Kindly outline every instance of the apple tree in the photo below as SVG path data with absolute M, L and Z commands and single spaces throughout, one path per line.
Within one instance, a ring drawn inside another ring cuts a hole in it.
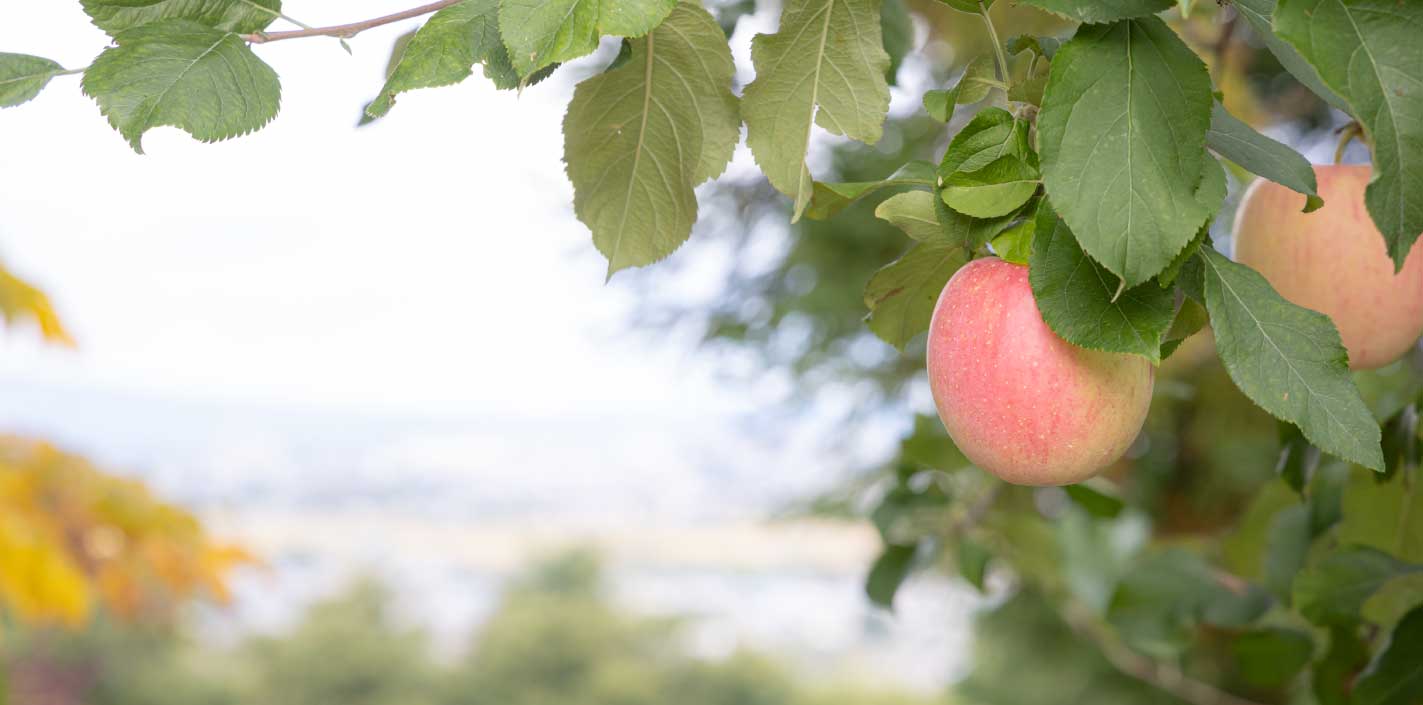
M 1411 255 L 1423 224 L 1423 0 L 946 0 L 910 5 L 957 45 L 982 47 L 921 96 L 914 118 L 890 115 L 897 65 L 913 52 L 914 25 L 902 0 L 784 0 L 776 29 L 751 39 L 751 82 L 739 86 L 728 34 L 754 4 L 664 0 L 444 0 L 375 18 L 316 28 L 288 17 L 279 0 L 80 0 L 86 14 L 113 39 L 86 67 L 67 67 L 38 56 L 0 53 L 0 106 L 19 106 L 70 74 L 136 152 L 150 128 L 172 125 L 205 142 L 241 137 L 277 117 L 282 84 L 261 53 L 272 41 L 341 40 L 412 17 L 424 23 L 401 41 L 361 120 L 392 119 L 403 92 L 460 83 L 476 68 L 499 89 L 525 90 L 614 37 L 622 51 L 574 89 L 561 135 L 575 213 L 614 273 L 662 261 L 688 241 L 703 209 L 729 193 L 717 181 L 743 139 L 764 179 L 749 188 L 798 233 L 788 257 L 814 259 L 816 308 L 784 269 L 751 281 L 776 319 L 800 314 L 822 335 L 783 362 L 800 372 L 844 358 L 831 344 L 861 335 L 845 317 L 903 353 L 863 370 L 889 400 L 928 380 L 939 415 L 917 415 L 896 456 L 867 486 L 847 489 L 845 507 L 869 512 L 885 544 L 866 581 L 870 598 L 886 606 L 915 569 L 948 568 L 979 588 L 997 580 L 1013 597 L 981 619 L 974 671 L 959 689 L 969 702 L 1416 703 L 1423 701 L 1423 505 L 1417 485 L 1423 372 L 1415 343 L 1423 326 L 1423 257 Z M 1306 103 L 1346 119 L 1339 146 L 1357 138 L 1368 150 L 1370 167 L 1318 166 L 1250 125 L 1251 81 L 1225 66 L 1238 45 L 1261 57 Z M 773 348 L 732 312 L 711 310 L 707 337 Z M 1007 13 L 1045 29 L 1009 36 Z M 1004 274 L 980 287 L 969 274 L 990 267 Z M 833 153 L 829 172 L 813 157 L 820 149 Z M 1121 384 L 1146 385 L 1144 394 L 1118 394 Z M 1071 458 L 1073 473 L 1041 472 Z M 909 239 L 884 241 L 887 226 Z

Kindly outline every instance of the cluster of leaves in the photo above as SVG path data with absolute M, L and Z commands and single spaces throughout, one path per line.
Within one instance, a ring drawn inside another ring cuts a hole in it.
M 1410 705 L 1423 696 L 1418 652 L 1423 626 L 1423 492 L 1416 491 L 1423 440 L 1415 411 L 1423 399 L 1423 361 L 1411 360 L 1359 378 L 1368 406 L 1390 434 L 1388 473 L 1376 473 L 1322 456 L 1291 426 L 1277 423 L 1234 388 L 1225 369 L 1198 338 L 1162 366 L 1160 384 L 1177 391 L 1156 397 L 1140 448 L 1099 478 L 1074 487 L 1033 489 L 1011 486 L 972 470 L 933 416 L 919 416 L 873 493 L 871 517 L 883 536 L 884 551 L 867 576 L 869 598 L 889 607 L 903 582 L 916 570 L 944 569 L 980 589 L 990 583 L 1015 585 L 1013 600 L 982 618 L 974 672 L 959 690 L 969 701 L 988 703 L 1054 703 L 1068 687 L 1092 702 L 1384 703 Z M 1020 673 L 1025 651 L 1034 653 L 1030 673 Z M 1072 648 L 1047 648 L 1046 643 L 1073 644 Z
M 140 483 L 108 476 L 82 459 L 43 443 L 13 436 L 0 439 L 0 613 L 28 621 L 56 621 L 70 625 L 83 624 L 100 604 L 113 614 L 128 617 L 166 613 L 187 597 L 202 596 L 222 601 L 228 598 L 226 583 L 230 569 L 253 559 L 242 549 L 213 541 L 192 514 L 157 499 Z

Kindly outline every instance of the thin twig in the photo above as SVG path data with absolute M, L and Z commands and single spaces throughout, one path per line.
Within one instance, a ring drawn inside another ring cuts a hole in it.
M 257 44 L 283 40 L 318 36 L 335 37 L 343 39 L 349 39 L 366 30 L 407 19 L 429 14 L 456 4 L 464 0 L 441 0 L 435 2 L 381 17 L 347 24 L 287 31 L 256 33 L 243 35 L 243 39 L 251 43 Z
M 1066 615 L 1069 626 L 1080 635 L 1095 643 L 1112 667 L 1123 674 L 1164 691 L 1192 705 L 1263 705 L 1258 702 L 1225 691 L 1207 682 L 1195 679 L 1185 674 L 1176 666 L 1150 658 L 1133 651 L 1120 641 L 1117 636 L 1101 626 L 1091 616 L 1074 612 Z

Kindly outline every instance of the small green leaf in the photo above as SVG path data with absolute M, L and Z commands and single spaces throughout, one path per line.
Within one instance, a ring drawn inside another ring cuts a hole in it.
M 743 93 L 743 112 L 747 128 L 747 144 L 772 185 L 793 199 L 792 221 L 798 220 L 813 196 L 813 182 L 805 161 L 814 123 L 835 134 L 873 144 L 880 139 L 890 100 L 885 74 L 890 59 L 883 49 L 879 19 L 881 0 L 789 0 L 784 4 L 778 33 L 757 35 L 752 42 L 752 58 L 757 76 Z
M 1201 253 L 1205 283 L 1205 301 L 1215 332 L 1218 352 L 1233 381 L 1251 400 L 1276 417 L 1298 425 L 1308 440 L 1335 456 L 1382 471 L 1383 465 L 1379 429 L 1349 376 L 1346 353 L 1336 329 L 1325 315 L 1296 306 L 1281 298 L 1259 274 L 1206 247 Z
M 1323 200 L 1318 196 L 1315 172 L 1309 162 L 1296 151 L 1257 132 L 1248 125 L 1229 114 L 1221 104 L 1217 103 L 1213 109 L 1211 127 L 1207 134 L 1207 146 L 1248 171 L 1297 191 L 1307 197 L 1304 212 L 1312 212 L 1323 205 Z
M 905 56 L 914 49 L 915 38 L 913 20 L 903 0 L 883 0 L 881 7 L 881 20 L 883 47 L 890 60 L 886 73 L 886 79 L 892 86 L 897 83 L 897 74 Z
M 916 546 L 887 546 L 874 563 L 866 580 L 866 594 L 873 603 L 886 609 L 892 609 L 894 597 L 912 569 L 916 552 Z
M 1314 643 L 1309 634 L 1295 630 L 1279 627 L 1272 627 L 1244 633 L 1238 636 L 1232 645 L 1232 652 L 1244 680 L 1253 686 L 1267 688 L 1281 686 L 1293 679 L 1312 659 L 1314 652 Z
M 526 77 L 551 64 L 568 61 L 588 54 L 597 48 L 600 36 L 641 37 L 659 25 L 678 4 L 678 0 L 621 0 L 617 2 L 599 2 L 595 0 L 504 0 L 499 7 L 499 26 L 513 66 L 519 76 Z
M 1160 360 L 1165 360 L 1188 338 L 1202 330 L 1209 322 L 1209 316 L 1204 307 L 1194 299 L 1182 297 L 1180 307 L 1176 312 L 1170 327 L 1163 339 L 1161 356 Z
M 0 108 L 13 107 L 29 101 L 38 95 L 53 77 L 64 71 L 63 66 L 51 60 L 35 56 L 11 53 L 0 53 Z
M 1406 614 L 1393 629 L 1386 644 L 1378 653 L 1360 676 L 1353 690 L 1352 701 L 1355 705 L 1415 705 L 1423 699 L 1423 647 L 1423 607 L 1419 607 Z
M 901 440 L 900 453 L 902 460 L 916 466 L 946 472 L 959 469 L 971 464 L 948 435 L 943 423 L 936 415 L 919 414 L 915 416 L 912 432 Z
M 1141 355 L 1158 362 L 1164 335 L 1171 326 L 1175 308 L 1173 293 L 1150 281 L 1126 290 L 1120 290 L 1120 280 L 1084 253 L 1068 227 L 1046 203 L 1039 207 L 1037 231 L 1029 271 L 1030 283 L 1044 320 L 1053 331 L 1072 344 L 1090 349 Z
M 922 242 L 944 242 L 943 233 L 934 211 L 933 194 L 925 191 L 910 191 L 893 196 L 879 204 L 875 210 L 875 216 L 901 229 L 912 239 Z
M 711 15 L 695 3 L 683 2 L 652 33 L 632 41 L 634 54 L 623 66 L 585 80 L 576 87 L 564 122 L 565 162 L 575 191 L 574 212 L 592 231 L 595 244 L 609 261 L 609 275 L 623 268 L 648 264 L 667 256 L 686 240 L 697 217 L 695 186 L 722 173 L 740 136 L 737 102 L 730 90 L 733 71 L 732 59 L 722 31 Z
M 969 63 L 955 87 L 957 91 L 955 95 L 956 103 L 965 105 L 979 102 L 988 96 L 998 82 L 993 58 L 988 56 L 980 56 Z
M 953 137 L 940 163 L 938 174 L 941 179 L 947 179 L 957 172 L 971 172 L 976 171 L 1005 156 L 1011 156 L 1026 160 L 1032 151 L 1028 142 L 1028 124 L 1016 118 L 1005 110 L 996 107 L 982 110 Z
M 1032 6 L 1071 20 L 1087 23 L 1102 23 L 1125 19 L 1143 17 L 1167 10 L 1175 4 L 1175 0 L 1020 0 L 1021 4 Z
M 1340 542 L 1362 544 L 1391 552 L 1401 559 L 1423 564 L 1423 493 L 1399 475 L 1380 483 L 1378 474 L 1358 472 L 1351 475 L 1344 491 L 1342 517 L 1336 533 Z
M 1349 105 L 1325 85 L 1313 67 L 1288 43 L 1275 34 L 1272 17 L 1277 0 L 1234 0 L 1233 5 L 1284 68 L 1309 90 L 1339 110 L 1349 113 Z
M 281 8 L 280 0 L 81 0 L 81 5 L 96 26 L 112 36 L 145 24 L 172 19 L 187 19 L 213 29 L 246 34 L 259 32 L 267 28 L 279 15 Z
M 980 8 L 985 10 L 993 5 L 994 0 L 954 0 L 939 0 L 950 7 L 965 13 L 976 14 L 980 13 Z
M 1413 243 L 1423 231 L 1423 173 L 1423 90 L 1416 71 L 1423 61 L 1423 3 L 1382 0 L 1280 0 L 1274 14 L 1274 25 L 1279 36 L 1290 42 L 1317 71 L 1324 83 L 1345 99 L 1364 128 L 1372 149 L 1374 171 L 1364 196 L 1369 213 L 1383 236 L 1397 269 L 1401 270 Z
M 922 242 L 916 244 L 901 258 L 876 272 L 865 287 L 864 300 L 870 311 L 867 321 L 869 327 L 880 339 L 901 350 L 911 339 L 927 330 L 939 295 L 950 278 L 968 259 L 961 243 Z
M 154 127 L 169 125 L 180 128 L 202 142 L 213 142 L 248 134 L 268 124 L 279 111 L 280 85 L 275 71 L 259 60 L 237 33 L 212 29 L 190 20 L 166 20 L 139 26 L 116 36 L 117 46 L 104 50 L 84 74 L 83 91 L 96 100 L 103 115 L 129 142 L 136 152 L 142 153 L 141 136 Z
M 1165 269 L 1213 213 L 1202 206 L 1196 192 L 1207 166 L 1204 149 L 1212 101 L 1210 80 L 1202 62 L 1160 19 L 1148 17 L 1106 25 L 1084 25 L 1054 58 L 1038 124 L 1044 182 L 1048 194 L 1086 252 L 1133 288 Z
M 935 89 L 926 91 L 922 98 L 922 104 L 928 114 L 940 122 L 948 123 L 952 117 L 957 98 L 958 91 L 961 84 L 957 84 L 953 87 L 948 89 Z
M 1050 60 L 1060 46 L 1060 41 L 1053 37 L 1037 37 L 1029 35 L 1017 35 L 1004 44 L 1008 52 L 1016 54 L 1026 50 L 1030 50 Z
M 1364 602 L 1392 578 L 1423 571 L 1423 566 L 1406 563 L 1380 550 L 1363 546 L 1353 546 L 1331 553 L 1297 577 L 1294 584 L 1294 606 L 1308 619 L 1320 625 L 1340 625 L 1358 621 Z
M 1025 265 L 1029 263 L 1034 240 L 1036 224 L 1035 219 L 1030 217 L 1017 225 L 1004 231 L 992 240 L 991 246 L 993 251 L 1000 259 L 1017 264 Z
M 1308 442 L 1300 431 L 1298 427 L 1291 423 L 1280 421 L 1279 428 L 1281 443 L 1281 451 L 1276 467 L 1277 474 L 1296 492 L 1303 495 L 1306 487 L 1311 481 L 1320 464 L 1321 456 L 1319 449 Z
M 1070 499 L 1094 517 L 1111 519 L 1119 516 L 1125 507 L 1125 502 L 1116 494 L 1116 490 L 1105 482 L 1098 483 L 1096 478 L 1081 483 L 1068 485 L 1063 488 Z
M 936 183 L 935 166 L 930 162 L 915 160 L 907 163 L 887 178 L 879 181 L 834 183 L 816 182 L 811 202 L 805 212 L 805 216 L 817 220 L 827 219 L 837 214 L 858 200 L 887 188 L 910 186 L 934 187 Z
M 966 538 L 960 538 L 958 542 L 957 558 L 956 563 L 962 578 L 981 592 L 985 589 L 985 580 L 988 564 L 992 556 L 988 549 L 973 540 Z
M 1049 73 L 1050 62 L 1046 57 L 1031 49 L 1024 49 L 1013 56 L 1010 62 L 1010 87 L 1007 93 L 1008 100 L 1037 105 L 1041 104 Z
M 1040 184 L 1040 176 L 1036 168 L 1015 156 L 1004 156 L 971 173 L 959 170 L 944 180 L 942 198 L 947 205 L 963 214 L 978 218 L 991 218 L 1010 214 L 1016 211 L 1032 197 Z
M 387 80 L 378 97 L 364 108 L 362 123 L 377 119 L 388 113 L 398 93 L 416 89 L 457 84 L 470 75 L 474 64 L 486 63 L 485 73 L 501 88 L 515 88 L 518 84 L 518 77 L 512 70 L 498 31 L 498 0 L 466 0 L 435 13 L 410 39 L 391 68 Z

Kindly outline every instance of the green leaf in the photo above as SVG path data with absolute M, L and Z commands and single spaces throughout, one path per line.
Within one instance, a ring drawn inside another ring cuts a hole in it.
M 1017 264 L 1025 265 L 1029 263 L 1034 240 L 1036 225 L 1034 218 L 1028 218 L 1021 223 L 1006 230 L 993 239 L 991 246 L 994 252 L 1000 259 Z
M 1084 25 L 1054 58 L 1038 124 L 1044 182 L 1051 199 L 1085 251 L 1132 287 L 1161 272 L 1198 232 L 1203 222 L 1214 213 L 1202 207 L 1196 193 L 1205 167 L 1204 138 L 1210 122 L 1211 86 L 1204 64 L 1160 19 L 1152 17 L 1106 25 Z
M 513 72 L 498 32 L 498 0 L 466 0 L 435 13 L 411 38 L 389 72 L 388 78 L 378 97 L 364 108 L 362 122 L 368 122 L 386 115 L 394 103 L 397 94 L 414 89 L 452 85 L 460 82 L 470 75 L 474 64 L 486 63 L 485 73 L 501 88 L 512 88 L 518 85 L 518 76 Z
M 172 19 L 191 20 L 209 28 L 246 34 L 262 31 L 278 18 L 281 8 L 280 0 L 81 0 L 81 5 L 96 26 L 112 36 L 145 24 Z
M 1037 37 L 1030 35 L 1017 35 L 1004 44 L 1008 52 L 1016 54 L 1029 49 L 1050 60 L 1060 46 L 1060 41 L 1053 37 Z
M 972 172 L 957 171 L 943 182 L 942 198 L 946 204 L 963 214 L 978 218 L 989 218 L 1011 214 L 1016 211 L 1030 199 L 1039 186 L 1040 176 L 1036 168 L 1014 156 L 1005 156 L 994 161 L 980 169 Z
M 956 85 L 955 101 L 959 104 L 970 104 L 979 102 L 988 96 L 998 82 L 993 58 L 989 56 L 980 56 L 969 63 Z
M 883 189 L 906 186 L 934 187 L 936 183 L 935 165 L 926 161 L 915 160 L 906 163 L 889 177 L 880 181 L 831 183 L 816 181 L 811 202 L 805 212 L 805 216 L 817 220 L 827 219 L 837 214 L 859 199 L 873 194 Z
M 1150 282 L 1122 291 L 1119 280 L 1082 251 L 1073 233 L 1048 205 L 1039 207 L 1037 231 L 1029 271 L 1030 283 L 1043 319 L 1054 332 L 1072 344 L 1089 349 L 1141 355 L 1158 362 L 1164 335 L 1171 326 L 1175 308 L 1173 292 Z
M 1419 607 L 1406 614 L 1394 628 L 1387 642 L 1360 676 L 1352 693 L 1352 702 L 1356 705 L 1416 705 L 1423 697 L 1423 638 L 1423 607 Z
M 880 14 L 884 49 L 890 60 L 885 76 L 887 81 L 893 86 L 897 83 L 896 78 L 904 57 L 913 50 L 915 41 L 913 20 L 903 0 L 883 0 Z
M 1302 495 L 1320 465 L 1321 455 L 1319 449 L 1308 442 L 1296 425 L 1280 420 L 1281 453 L 1275 471 L 1293 490 Z
M 1071 20 L 1087 23 L 1104 23 L 1119 20 L 1149 16 L 1167 10 L 1175 4 L 1175 0 L 1020 0 L 1021 4 L 1032 6 Z
M 897 482 L 890 488 L 871 515 L 871 519 L 886 545 L 913 545 L 926 534 L 926 517 L 932 520 L 940 516 L 950 500 L 939 483 L 932 481 L 935 476 L 932 472 L 921 472 L 911 467 L 900 467 L 896 475 Z M 928 483 L 920 483 L 920 479 L 929 479 Z
M 892 545 L 886 547 L 874 563 L 866 580 L 866 594 L 873 603 L 886 609 L 892 609 L 894 597 L 901 585 L 908 576 L 913 566 L 916 550 L 916 546 L 900 546 Z
M 864 300 L 870 311 L 867 321 L 869 327 L 880 339 L 901 350 L 911 339 L 927 330 L 939 295 L 950 278 L 968 259 L 963 244 L 938 241 L 917 243 L 901 258 L 876 272 L 865 287 Z
M 1216 336 L 1217 350 L 1233 381 L 1252 401 L 1278 418 L 1298 425 L 1306 438 L 1326 452 L 1381 471 L 1383 466 L 1379 429 L 1348 374 L 1347 356 L 1336 329 L 1325 315 L 1296 306 L 1281 298 L 1259 274 L 1206 247 L 1201 254 L 1205 279 L 1205 300 Z
M 1163 340 L 1160 360 L 1166 360 L 1186 339 L 1202 330 L 1209 322 L 1209 317 L 1204 307 L 1193 299 L 1182 296 L 1181 303 Z
M 879 22 L 880 0 L 786 0 L 777 34 L 759 34 L 752 41 L 752 58 L 757 78 L 744 89 L 743 112 L 747 127 L 747 143 L 760 167 L 774 187 L 793 198 L 792 221 L 798 220 L 810 202 L 813 191 L 812 179 L 805 162 L 814 123 L 833 133 L 868 143 L 878 142 L 889 104 L 889 91 L 884 75 L 890 59 L 883 49 Z
M 1312 659 L 1314 651 L 1314 641 L 1308 633 L 1280 627 L 1273 627 L 1245 633 L 1238 636 L 1232 644 L 1232 652 L 1238 667 L 1245 681 L 1253 686 L 1266 688 L 1284 685 L 1294 678 Z
M 1234 0 L 1233 5 L 1251 27 L 1255 34 L 1261 38 L 1283 67 L 1309 90 L 1339 110 L 1349 113 L 1349 106 L 1323 83 L 1315 69 L 1288 43 L 1275 34 L 1272 17 L 1275 9 L 1276 0 Z
M 1338 626 L 1329 628 L 1330 644 L 1323 658 L 1315 664 L 1313 670 L 1312 687 L 1320 705 L 1349 705 L 1348 692 L 1353 685 L 1356 674 L 1366 665 L 1369 655 L 1367 647 L 1358 636 L 1356 625 Z
M 136 152 L 142 153 L 141 139 L 144 133 L 157 126 L 174 126 L 207 143 L 244 135 L 263 127 L 277 115 L 280 102 L 280 85 L 276 73 L 256 56 L 238 34 L 209 28 L 189 20 L 167 20 L 140 26 L 117 35 L 117 46 L 104 50 L 84 74 L 83 91 L 95 99 L 111 125 L 125 137 Z
M 722 31 L 710 14 L 695 3 L 683 2 L 652 33 L 633 41 L 633 56 L 623 66 L 585 80 L 576 87 L 564 124 L 565 162 L 575 193 L 575 215 L 592 230 L 594 243 L 609 261 L 609 275 L 626 267 L 646 265 L 669 255 L 686 240 L 697 217 L 695 186 L 722 173 L 740 136 L 736 101 L 730 90 L 733 73 L 732 59 Z
M 22 54 L 8 53 L 0 53 L 0 108 L 13 107 L 29 101 L 38 95 L 53 77 L 63 72 L 64 68 L 56 62 L 40 57 Z
M 1013 56 L 1010 62 L 1010 86 L 1007 94 L 1008 100 L 1037 105 L 1041 104 L 1049 73 L 1050 62 L 1047 57 L 1031 49 L 1024 49 Z
M 1344 491 L 1342 518 L 1337 530 L 1338 540 L 1342 542 L 1362 544 L 1391 552 L 1405 560 L 1423 564 L 1423 492 L 1404 480 L 1400 474 L 1385 482 L 1378 482 L 1377 474 L 1360 472 L 1352 474 Z
M 600 36 L 641 37 L 659 25 L 678 4 L 678 0 L 620 0 L 616 2 L 601 2 L 597 0 L 503 0 L 499 9 L 499 26 L 514 68 L 520 76 L 529 76 L 550 64 L 567 61 L 589 54 L 597 48 Z
M 959 469 L 971 464 L 948 435 L 946 429 L 937 415 L 919 414 L 915 416 L 912 432 L 901 440 L 900 454 L 903 461 L 917 466 L 945 472 Z
M 1116 490 L 1106 482 L 1096 483 L 1097 477 L 1082 483 L 1064 486 L 1063 488 L 1070 499 L 1089 514 L 1096 517 L 1111 519 L 1119 516 L 1125 507 L 1124 501 L 1116 494 Z
M 928 114 L 940 122 L 946 123 L 951 120 L 959 88 L 957 83 L 953 88 L 928 90 L 923 94 L 922 101 L 923 106 Z
M 1310 528 L 1310 513 L 1308 505 L 1300 504 L 1285 509 L 1276 514 L 1269 528 L 1264 564 L 1263 583 L 1268 590 L 1285 604 L 1289 604 L 1294 580 L 1305 565 L 1312 539 Z
M 985 580 L 988 564 L 992 556 L 988 549 L 978 543 L 967 538 L 961 538 L 958 542 L 957 558 L 956 562 L 961 576 L 981 592 L 985 589 Z
M 1318 196 L 1316 178 L 1313 168 L 1303 156 L 1286 146 L 1259 133 L 1248 125 L 1229 114 L 1221 104 L 1216 103 L 1212 113 L 1211 127 L 1207 134 L 1207 145 L 1223 157 L 1251 172 L 1301 193 L 1307 197 L 1304 212 L 1312 212 L 1323 205 L 1323 200 Z
M 985 10 L 993 5 L 994 0 L 982 0 L 982 3 L 978 0 L 939 0 L 950 7 L 965 13 L 976 14 L 980 14 L 980 5 Z
M 1296 608 L 1308 619 L 1320 625 L 1340 625 L 1358 621 L 1364 602 L 1392 578 L 1423 571 L 1423 565 L 1409 564 L 1377 549 L 1363 546 L 1352 546 L 1330 554 L 1304 572 L 1295 580 L 1293 597 Z
M 1005 110 L 996 107 L 982 110 L 953 137 L 941 161 L 938 171 L 939 178 L 947 179 L 957 172 L 971 172 L 976 171 L 1005 156 L 1011 156 L 1026 160 L 1031 151 L 1028 141 L 1029 127 L 1027 123 L 1017 119 Z
M 944 242 L 944 237 L 934 210 L 933 194 L 925 191 L 910 191 L 893 196 L 879 204 L 875 211 L 875 216 L 901 229 L 912 239 L 922 242 Z
M 1383 236 L 1399 271 L 1423 226 L 1423 150 L 1423 88 L 1417 69 L 1423 62 L 1423 4 L 1390 0 L 1281 0 L 1274 14 L 1275 28 L 1280 36 L 1291 43 L 1315 67 L 1324 83 L 1346 100 L 1365 130 L 1373 151 L 1373 177 L 1365 192 L 1365 202 L 1374 221 Z

